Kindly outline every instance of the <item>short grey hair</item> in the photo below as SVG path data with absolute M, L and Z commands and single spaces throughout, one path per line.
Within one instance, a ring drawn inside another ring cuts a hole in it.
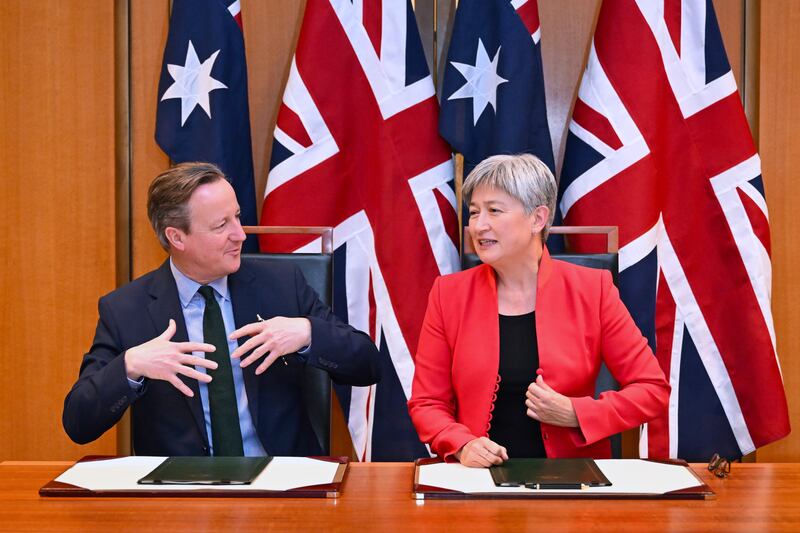
M 543 240 L 546 239 L 555 216 L 557 189 L 555 178 L 549 168 L 536 156 L 529 154 L 519 154 L 515 155 L 497 155 L 489 157 L 478 164 L 469 174 L 463 184 L 462 193 L 468 206 L 471 201 L 474 191 L 481 186 L 487 186 L 501 191 L 518 200 L 522 203 L 525 213 L 529 216 L 538 206 L 546 206 L 549 210 L 549 218 L 542 232 Z
M 151 184 L 148 191 L 147 211 L 150 222 L 162 247 L 169 252 L 169 243 L 165 233 L 166 227 L 174 227 L 188 233 L 190 226 L 188 203 L 195 190 L 200 186 L 222 180 L 227 180 L 226 176 L 216 165 L 206 162 L 185 162 L 174 166 L 157 176 Z

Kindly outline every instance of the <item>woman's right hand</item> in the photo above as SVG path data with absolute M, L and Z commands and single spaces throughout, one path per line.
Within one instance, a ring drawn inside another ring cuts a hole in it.
M 488 467 L 501 464 L 508 458 L 506 448 L 485 437 L 480 437 L 467 442 L 454 456 L 459 460 L 462 465 L 470 467 Z

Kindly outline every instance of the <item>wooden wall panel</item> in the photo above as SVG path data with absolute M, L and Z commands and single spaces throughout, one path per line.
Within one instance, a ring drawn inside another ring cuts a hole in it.
M 71 443 L 61 427 L 63 398 L 78 375 L 81 358 L 93 339 L 97 297 L 115 288 L 114 67 L 114 2 L 97 2 L 89 9 L 84 1 L 10 0 L 0 3 L 0 173 L 3 189 L 0 199 L 0 256 L 3 262 L 0 277 L 0 335 L 4 340 L 0 354 L 0 460 L 73 459 L 88 453 L 114 453 L 114 431 L 92 445 L 80 447 Z
M 741 94 L 743 86 L 744 43 L 744 21 L 745 11 L 744 0 L 714 0 L 714 5 L 723 40 L 732 70 Z
M 793 0 L 762 0 L 761 7 L 759 145 L 765 189 L 770 213 L 773 275 L 773 299 L 772 306 L 776 328 L 777 344 L 794 433 L 785 439 L 758 451 L 758 461 L 800 461 L 800 273 L 800 220 L 795 213 L 800 196 L 800 182 L 795 175 L 800 167 L 800 145 L 797 140 L 800 121 L 800 35 L 796 32 L 800 22 L 800 3 Z
M 170 0 L 136 0 L 130 2 L 130 87 L 131 160 L 130 185 L 131 276 L 135 278 L 155 268 L 166 258 L 166 254 L 160 246 L 152 230 L 146 215 L 147 190 L 152 179 L 169 166 L 169 159 L 157 145 L 154 137 L 158 83 L 169 21 Z

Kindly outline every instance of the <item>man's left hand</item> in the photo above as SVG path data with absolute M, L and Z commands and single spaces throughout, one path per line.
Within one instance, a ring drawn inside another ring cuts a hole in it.
M 527 415 L 534 419 L 547 424 L 564 427 L 578 427 L 579 423 L 575 411 L 569 398 L 555 391 L 545 382 L 543 377 L 539 375 L 536 380 L 529 385 L 526 394 Z
M 294 353 L 311 344 L 311 322 L 306 318 L 275 317 L 265 321 L 252 323 L 236 330 L 230 335 L 230 339 L 235 340 L 247 336 L 251 337 L 242 344 L 231 354 L 231 358 L 240 358 L 252 350 L 250 354 L 241 361 L 240 365 L 243 369 L 266 355 L 264 359 L 256 369 L 255 373 L 259 375 L 265 371 L 281 356 Z

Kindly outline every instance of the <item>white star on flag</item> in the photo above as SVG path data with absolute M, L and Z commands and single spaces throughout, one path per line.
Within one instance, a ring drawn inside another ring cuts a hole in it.
M 489 104 L 496 113 L 496 96 L 498 85 L 509 81 L 496 74 L 500 50 L 499 46 L 493 59 L 490 59 L 481 39 L 479 38 L 475 66 L 451 61 L 452 65 L 460 72 L 467 82 L 451 95 L 448 100 L 467 98 L 473 98 L 473 121 L 475 125 L 483 112 Z
M 175 82 L 163 93 L 161 101 L 176 98 L 181 98 L 181 126 L 183 126 L 194 108 L 199 105 L 211 119 L 211 113 L 209 99 L 209 92 L 218 89 L 227 89 L 226 85 L 211 77 L 211 71 L 220 50 L 215 51 L 201 64 L 190 39 L 184 66 L 168 64 L 168 71 Z

